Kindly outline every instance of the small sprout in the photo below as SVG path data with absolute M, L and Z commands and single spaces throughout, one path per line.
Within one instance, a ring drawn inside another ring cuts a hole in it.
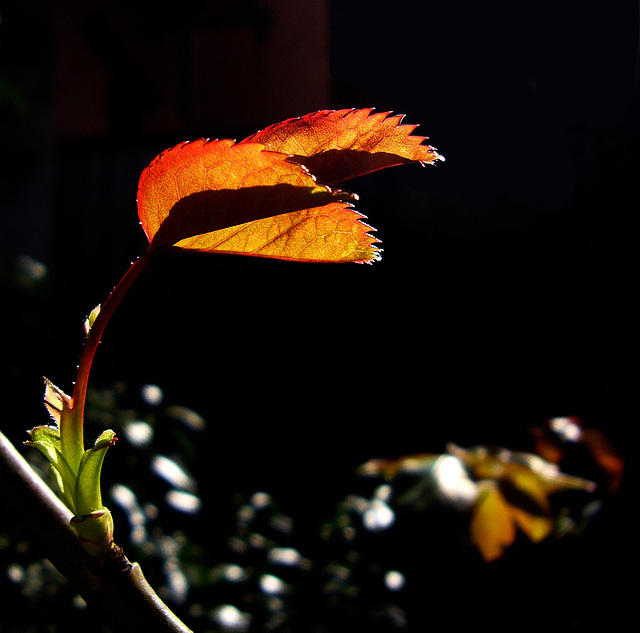
M 96 319 L 100 313 L 101 309 L 101 305 L 99 304 L 93 309 L 85 320 L 84 325 L 84 331 L 86 336 L 88 336 L 91 330 Z

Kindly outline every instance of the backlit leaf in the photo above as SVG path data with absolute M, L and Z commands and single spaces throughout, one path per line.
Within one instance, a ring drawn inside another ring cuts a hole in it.
M 264 145 L 253 143 L 237 144 L 231 140 L 200 140 L 181 144 L 160 154 L 141 174 L 138 192 L 138 212 L 144 230 L 153 248 L 172 245 L 183 239 L 274 215 L 322 205 L 335 200 L 330 188 L 319 185 L 306 170 L 288 161 L 283 154 L 265 151 Z
M 175 245 L 180 248 L 205 252 L 231 253 L 298 261 L 333 262 L 368 262 L 377 258 L 376 238 L 368 234 L 371 228 L 359 220 L 363 217 L 349 205 L 335 202 L 326 205 L 261 219 L 183 240 Z
M 292 155 L 294 160 L 306 166 L 320 182 L 334 184 L 389 167 L 415 162 L 432 164 L 437 160 L 444 160 L 433 147 L 423 144 L 427 137 L 412 135 L 417 126 L 401 124 L 404 115 L 392 115 L 388 112 L 375 112 L 370 108 L 366 109 L 323 110 L 297 118 L 293 118 L 271 126 L 249 137 L 244 142 L 260 142 L 268 149 Z
M 373 229 L 362 222 L 363 217 L 350 204 L 358 197 L 326 185 L 381 169 L 410 162 L 429 163 L 442 159 L 433 148 L 423 144 L 425 137 L 411 135 L 416 126 L 400 124 L 402 117 L 368 110 L 321 111 L 272 126 L 238 143 L 228 139 L 195 141 L 181 144 L 160 154 L 141 174 L 138 192 L 138 214 L 152 251 L 173 247 L 206 252 L 229 253 L 303 261 L 332 262 L 370 262 L 379 258 L 378 240 L 368 233 Z
M 49 414 L 58 426 L 59 425 L 65 401 L 69 401 L 69 397 L 45 377 L 45 387 L 44 404 Z
M 504 499 L 494 482 L 484 481 L 481 485 L 481 490 L 473 510 L 470 529 L 471 539 L 485 560 L 491 561 L 501 557 L 507 547 L 511 546 L 516 536 L 516 531 L 511 512 L 511 507 Z
M 495 482 L 486 480 L 480 483 L 480 492 L 473 510 L 470 529 L 471 539 L 485 561 L 492 561 L 501 557 L 506 549 L 512 545 L 516 536 L 516 526 L 532 541 L 537 543 L 549 536 L 553 528 L 553 521 L 550 517 L 537 515 L 524 510 L 507 502 Z
M 303 166 L 289 162 L 286 155 L 264 150 L 264 146 L 254 143 L 236 144 L 231 140 L 211 141 L 202 140 L 179 145 L 161 154 L 142 174 L 138 195 L 138 209 L 141 222 L 153 249 L 172 246 L 182 249 L 207 252 L 230 253 L 304 261 L 373 261 L 377 256 L 376 239 L 367 233 L 372 229 L 362 222 L 362 216 L 344 199 L 351 200 L 353 196 L 318 184 Z

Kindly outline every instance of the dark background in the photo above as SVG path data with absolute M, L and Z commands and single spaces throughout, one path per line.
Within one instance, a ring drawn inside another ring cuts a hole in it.
M 494 444 L 530 450 L 529 428 L 554 415 L 579 415 L 587 425 L 602 428 L 632 469 L 631 306 L 636 293 L 638 170 L 637 2 L 450 2 L 266 1 L 98 2 L 28 0 L 2 3 L 0 31 L 0 261 L 7 272 L 21 254 L 45 263 L 50 281 L 46 289 L 32 294 L 7 282 L 2 307 L 2 398 L 11 411 L 2 428 L 18 444 L 26 429 L 41 421 L 41 373 L 69 391 L 82 343 L 82 319 L 106 295 L 146 244 L 134 208 L 140 170 L 160 151 L 180 141 L 204 136 L 241 138 L 266 125 L 321 108 L 372 107 L 404 113 L 448 160 L 434 167 L 393 169 L 348 183 L 383 243 L 383 260 L 373 266 L 292 264 L 247 258 L 169 254 L 158 260 L 137 283 L 107 330 L 91 376 L 94 385 L 158 383 L 168 398 L 198 410 L 208 420 L 212 470 L 224 491 L 267 489 L 301 513 L 322 514 L 345 490 L 356 466 L 371 457 L 442 451 L 445 442 Z M 624 489 L 594 543 L 550 569 L 545 559 L 531 578 L 554 572 L 565 577 L 574 606 L 592 590 L 599 600 L 590 620 L 593 627 L 623 616 L 620 576 L 630 543 Z M 489 594 L 482 593 L 473 604 L 480 614 Z M 564 567 L 579 560 L 589 575 Z M 501 583 L 515 569 L 500 569 Z

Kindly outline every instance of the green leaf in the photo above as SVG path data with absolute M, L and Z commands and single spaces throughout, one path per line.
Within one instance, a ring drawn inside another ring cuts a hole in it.
M 52 481 L 53 487 L 62 501 L 71 512 L 75 514 L 75 506 L 72 495 L 74 489 L 74 485 L 66 485 L 63 478 L 58 470 L 51 464 L 48 473 Z
M 73 500 L 73 496 L 75 485 L 75 476 L 68 463 L 62 454 L 60 432 L 58 428 L 50 426 L 38 426 L 29 431 L 30 440 L 24 443 L 26 445 L 31 446 L 39 450 L 51 464 L 50 475 L 60 496 L 70 510 L 75 513 L 75 506 Z
M 30 440 L 25 442 L 25 445 L 31 446 L 36 448 L 47 458 L 50 463 L 55 464 L 59 460 L 63 460 L 61 452 L 61 442 L 59 429 L 56 427 L 45 425 L 34 427 L 29 432 Z
M 115 443 L 116 439 L 115 431 L 107 430 L 100 435 L 93 447 L 84 452 L 80 465 L 75 487 L 75 495 L 76 511 L 78 515 L 87 515 L 103 509 L 100 487 L 100 474 L 106 450 Z

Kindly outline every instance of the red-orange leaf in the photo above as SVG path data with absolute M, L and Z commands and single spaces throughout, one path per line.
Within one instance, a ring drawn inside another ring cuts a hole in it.
M 375 112 L 370 108 L 366 109 L 323 110 L 270 126 L 242 141 L 263 143 L 270 150 L 291 154 L 294 160 L 306 166 L 320 182 L 334 184 L 385 168 L 412 162 L 433 164 L 437 160 L 444 160 L 433 147 L 424 144 L 426 137 L 411 135 L 418 126 L 402 124 L 403 115 L 390 116 L 390 112 Z
M 365 110 L 322 111 L 272 126 L 239 143 L 229 140 L 201 140 L 181 144 L 162 153 L 143 171 L 138 188 L 138 210 L 141 223 L 150 242 L 150 252 L 171 247 L 207 252 L 230 253 L 301 261 L 370 262 L 379 257 L 378 241 L 367 232 L 373 230 L 362 222 L 362 216 L 349 204 L 357 197 L 319 182 L 335 182 L 380 169 L 409 162 L 431 163 L 441 158 L 433 149 L 423 143 L 424 137 L 412 136 L 415 126 L 399 125 L 402 117 Z
M 212 141 L 201 139 L 193 142 L 181 144 L 160 154 L 141 174 L 138 192 L 138 210 L 141 223 L 153 249 L 169 246 L 187 238 L 270 216 L 328 204 L 336 199 L 329 187 L 320 186 L 306 170 L 286 160 L 286 156 L 275 152 L 264 151 L 264 146 L 259 144 L 237 144 L 227 139 Z
M 351 195 L 318 184 L 303 166 L 290 162 L 287 155 L 265 150 L 263 145 L 255 143 L 236 144 L 229 139 L 214 141 L 201 140 L 181 144 L 159 155 L 144 171 L 139 182 L 138 199 L 139 216 L 152 250 L 173 246 L 184 249 L 208 252 L 231 253 L 303 261 L 334 262 L 371 262 L 379 257 L 378 240 L 368 233 L 372 229 L 361 221 L 363 216 L 341 198 L 354 199 Z

